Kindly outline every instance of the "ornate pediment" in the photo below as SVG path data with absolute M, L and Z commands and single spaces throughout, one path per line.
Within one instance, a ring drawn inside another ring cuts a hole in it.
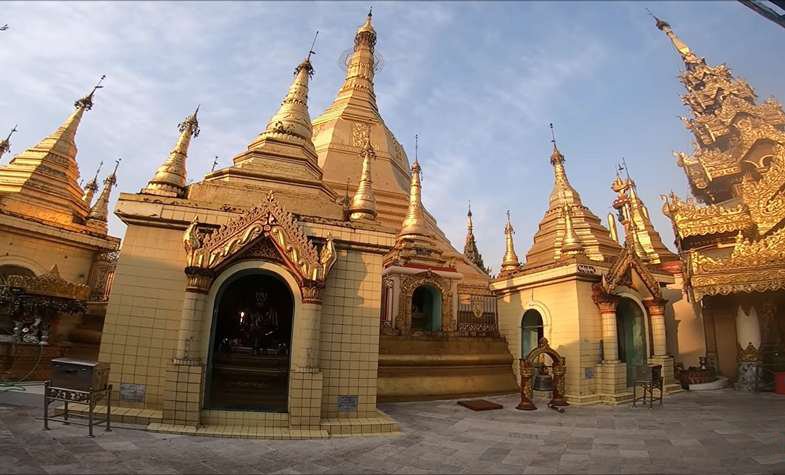
M 656 299 L 661 298 L 661 292 L 659 284 L 635 251 L 632 242 L 625 245 L 624 249 L 607 273 L 603 274 L 601 283 L 602 289 L 607 294 L 612 294 L 621 286 L 634 287 L 635 283 L 632 273 L 635 272 L 652 297 Z
M 195 220 L 188 228 L 184 234 L 183 240 L 187 255 L 187 267 L 215 271 L 239 257 L 258 254 L 260 258 L 270 258 L 273 251 L 292 270 L 301 282 L 312 281 L 322 283 L 335 261 L 336 256 L 333 239 L 329 237 L 319 252 L 290 213 L 284 209 L 270 191 L 261 204 L 249 210 L 212 232 Z

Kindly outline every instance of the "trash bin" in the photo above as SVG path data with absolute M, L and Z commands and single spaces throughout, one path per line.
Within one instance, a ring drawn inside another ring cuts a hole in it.
M 775 394 L 785 395 L 785 372 L 775 372 Z

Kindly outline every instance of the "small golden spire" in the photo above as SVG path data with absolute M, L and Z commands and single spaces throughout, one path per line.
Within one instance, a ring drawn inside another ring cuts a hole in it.
M 197 116 L 201 106 L 197 106 L 194 112 L 186 117 L 178 126 L 180 133 L 177 143 L 170 153 L 168 158 L 157 170 L 154 176 L 141 193 L 173 197 L 183 197 L 187 180 L 187 172 L 186 161 L 191 138 L 199 136 L 200 130 Z
M 377 215 L 375 199 L 372 184 L 372 177 L 371 166 L 372 160 L 376 160 L 376 153 L 370 142 L 370 137 L 367 137 L 363 148 L 360 155 L 363 159 L 363 165 L 362 172 L 359 184 L 351 203 L 350 210 L 350 221 L 369 220 L 375 220 Z
M 0 141 L 0 159 L 5 153 L 10 151 L 10 139 L 13 134 L 17 131 L 17 126 L 16 124 L 9 133 L 6 138 Z
M 514 242 L 513 237 L 514 233 L 514 229 L 511 223 L 511 218 L 510 211 L 507 209 L 507 222 L 504 230 L 505 236 L 505 246 L 506 248 L 502 263 L 500 275 L 506 275 L 520 269 L 520 262 L 514 248 Z
M 695 55 L 686 44 L 686 43 L 679 38 L 672 30 L 670 24 L 665 21 L 658 18 L 647 9 L 648 13 L 655 19 L 656 27 L 665 33 L 669 38 L 677 51 L 682 57 L 685 62 L 689 64 L 703 61 Z
M 84 193 L 82 198 L 87 207 L 91 207 L 93 197 L 95 193 L 98 189 L 98 184 L 97 180 L 104 161 L 101 161 L 93 178 L 87 184 L 84 188 Z
M 550 161 L 554 169 L 554 186 L 549 199 L 551 209 L 560 208 L 563 203 L 567 201 L 574 206 L 581 206 L 581 201 L 578 192 L 573 188 L 568 179 L 564 166 L 565 158 L 558 148 L 556 142 L 553 124 L 549 122 L 552 138 L 552 143 L 553 149 L 550 157 Z
M 416 134 L 415 141 L 416 158 L 411 168 L 411 178 L 408 210 L 400 231 L 399 236 L 417 235 L 426 236 L 430 235 L 427 228 L 421 200 L 421 168 L 417 157 L 418 141 L 418 137 Z
M 487 273 L 487 270 L 485 266 L 481 255 L 477 246 L 475 237 L 473 233 L 473 226 L 471 206 L 470 201 L 467 214 L 467 233 L 464 248 L 464 256 L 476 265 L 476 266 Z
M 87 223 L 88 227 L 106 234 L 108 216 L 109 202 L 112 190 L 117 181 L 116 178 L 116 172 L 122 159 L 118 158 L 115 162 L 115 166 L 113 171 L 104 181 L 104 186 L 98 198 L 92 207 L 87 217 Z
M 563 199 L 564 203 L 562 209 L 562 216 L 565 221 L 565 236 L 562 243 L 561 250 L 563 254 L 573 255 L 583 253 L 584 249 L 582 244 L 573 227 L 572 217 L 573 209 L 572 205 Z
M 265 130 L 248 146 L 249 150 L 257 148 L 268 139 L 281 142 L 286 142 L 305 147 L 315 155 L 315 150 L 312 140 L 312 126 L 308 108 L 308 95 L 309 79 L 313 74 L 314 70 L 310 62 L 311 51 L 308 55 L 295 69 L 293 81 L 278 110 L 266 125 Z

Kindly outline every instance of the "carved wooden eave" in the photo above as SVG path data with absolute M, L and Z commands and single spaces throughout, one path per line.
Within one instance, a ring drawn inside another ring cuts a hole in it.
M 230 263 L 239 258 L 262 239 L 268 239 L 278 253 L 282 261 L 290 270 L 297 279 L 302 288 L 321 288 L 337 257 L 332 237 L 328 237 L 319 253 L 291 213 L 284 209 L 270 191 L 259 205 L 243 213 L 211 233 L 196 220 L 186 229 L 183 237 L 187 258 L 187 272 L 191 275 L 214 275 Z
M 735 245 L 729 257 L 721 258 L 714 258 L 703 254 L 699 251 L 689 252 L 689 282 L 692 293 L 696 301 L 707 295 L 725 295 L 737 293 L 766 292 L 785 289 L 785 227 L 760 240 L 752 242 L 745 239 L 739 234 Z
M 605 293 L 609 295 L 614 294 L 618 287 L 623 286 L 630 287 L 633 283 L 632 274 L 633 270 L 638 276 L 645 287 L 654 299 L 661 299 L 662 297 L 659 282 L 649 270 L 645 263 L 643 263 L 631 244 L 627 244 L 607 273 L 603 274 L 601 282 L 599 283 Z
M 742 202 L 734 205 L 719 205 L 699 206 L 692 200 L 681 200 L 674 194 L 665 197 L 665 202 L 663 206 L 663 213 L 670 218 L 673 223 L 678 238 L 683 239 L 694 236 L 711 235 L 748 230 L 754 226 L 749 210 L 746 204 Z
M 8 277 L 6 283 L 9 287 L 21 289 L 24 294 L 73 300 L 85 301 L 89 298 L 90 289 L 87 285 L 68 281 L 62 278 L 56 265 L 55 264 L 47 273 L 35 276 L 12 275 Z

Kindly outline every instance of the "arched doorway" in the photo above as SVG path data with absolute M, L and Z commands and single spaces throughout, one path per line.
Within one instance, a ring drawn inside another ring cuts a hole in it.
M 238 274 L 223 284 L 216 297 L 213 315 L 207 378 L 206 407 L 217 409 L 286 412 L 288 407 L 288 385 L 294 304 L 292 293 L 286 283 L 273 274 L 260 271 L 245 271 Z
M 521 358 L 525 358 L 534 348 L 537 348 L 539 340 L 544 337 L 544 333 L 543 320 L 541 315 L 537 310 L 529 309 L 524 314 L 521 321 Z
M 411 301 L 411 314 L 412 316 L 411 327 L 413 331 L 426 331 L 430 332 L 441 331 L 442 296 L 439 290 L 429 285 L 422 285 L 414 290 Z
M 648 364 L 648 354 L 646 340 L 646 331 L 643 311 L 638 303 L 629 298 L 621 298 L 616 310 L 619 359 L 626 363 L 628 387 L 632 385 L 638 368 Z

